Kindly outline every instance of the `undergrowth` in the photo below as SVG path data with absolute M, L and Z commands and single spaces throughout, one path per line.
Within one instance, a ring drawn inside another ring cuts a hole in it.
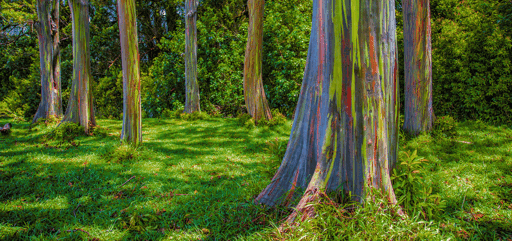
M 98 120 L 100 127 L 93 128 L 92 135 L 77 134 L 76 126 L 58 130 L 57 123 L 40 121 L 36 126 L 24 121 L 14 125 L 10 136 L 0 136 L 0 240 L 277 240 L 337 240 L 344 239 L 367 240 L 503 240 L 512 239 L 512 134 L 512 130 L 506 126 L 497 127 L 476 121 L 458 123 L 454 136 L 424 134 L 417 137 L 408 137 L 400 143 L 400 156 L 395 173 L 394 187 L 401 206 L 408 216 L 399 217 L 395 214 L 396 206 L 389 205 L 381 196 L 361 204 L 349 202 L 347 196 L 322 200 L 316 208 L 318 215 L 301 223 L 292 229 L 279 230 L 282 221 L 293 210 L 289 207 L 266 207 L 254 204 L 253 200 L 270 182 L 281 163 L 290 133 L 291 121 L 271 127 L 244 128 L 237 119 L 211 118 L 192 122 L 181 118 L 143 119 L 143 145 L 136 150 L 120 142 L 121 120 Z M 63 141 L 70 141 L 80 145 L 58 145 Z M 65 136 L 68 131 L 78 135 Z M 2 121 L 12 122 L 13 118 Z

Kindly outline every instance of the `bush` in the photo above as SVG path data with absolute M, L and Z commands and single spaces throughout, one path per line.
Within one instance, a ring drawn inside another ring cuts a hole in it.
M 237 116 L 237 122 L 239 126 L 245 126 L 247 121 L 252 120 L 252 119 L 251 115 L 247 113 L 242 113 Z M 251 122 L 254 124 L 254 121 Z
M 401 161 L 399 166 L 395 169 L 393 169 L 393 174 L 391 178 L 393 182 L 393 187 L 399 203 L 405 210 L 406 212 L 411 213 L 421 212 L 424 218 L 433 219 L 431 218 L 439 217 L 445 206 L 445 201 L 440 199 L 439 194 L 432 194 L 432 187 L 428 187 L 421 176 L 422 172 L 422 163 L 429 161 L 417 155 L 416 149 L 412 154 L 405 152 L 400 152 L 400 157 Z
M 105 137 L 107 137 L 109 133 L 108 129 L 98 126 L 94 126 L 96 127 L 91 128 L 90 134 L 94 136 Z
M 267 147 L 263 149 L 268 152 L 268 154 L 272 155 L 274 157 L 278 160 L 280 161 L 283 159 L 286 152 L 287 146 L 287 141 L 279 141 L 278 138 L 274 138 L 276 139 L 268 141 L 265 143 L 267 146 Z
M 137 150 L 128 144 L 124 144 L 124 143 L 118 146 L 118 147 L 108 154 L 108 158 L 111 162 L 116 163 L 120 163 L 131 160 L 135 157 L 136 151 Z
M 442 138 L 451 138 L 457 135 L 457 124 L 453 117 L 449 116 L 447 116 L 437 117 L 434 123 L 432 132 L 431 133 L 432 136 Z
M 195 111 L 197 112 L 190 113 L 192 114 L 185 113 L 182 115 L 182 119 L 189 121 L 204 120 L 208 119 L 209 117 L 209 115 L 205 112 Z
M 285 123 L 286 123 L 286 117 L 282 114 L 280 113 L 278 109 L 274 109 L 271 111 L 272 117 L 272 119 L 270 120 L 263 119 L 258 122 L 258 125 L 263 125 L 271 127 L 275 126 L 282 125 Z
M 48 139 L 49 139 L 57 141 L 61 144 L 65 142 L 72 143 L 72 141 L 76 138 L 80 136 L 85 136 L 85 131 L 84 127 L 78 125 L 78 124 L 71 122 L 65 122 L 63 123 L 62 123 L 54 130 L 48 135 Z M 46 119 L 41 119 L 40 121 L 36 122 L 36 124 L 41 122 L 45 123 L 49 122 L 44 120 Z

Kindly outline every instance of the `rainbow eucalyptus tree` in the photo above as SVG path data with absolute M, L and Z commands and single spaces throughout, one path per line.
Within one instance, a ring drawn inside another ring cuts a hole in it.
M 398 101 L 395 2 L 386 0 L 314 0 L 311 36 L 303 83 L 298 103 L 295 112 L 295 117 L 286 153 L 282 163 L 271 182 L 256 198 L 256 202 L 271 205 L 282 204 L 287 205 L 299 189 L 305 190 L 296 210 L 309 213 L 306 204 L 317 200 L 321 192 L 328 191 L 342 190 L 346 193 L 351 192 L 355 200 L 360 201 L 370 197 L 372 190 L 380 190 L 394 204 L 396 200 L 390 178 L 390 168 L 396 160 L 397 140 Z M 289 221 L 293 220 L 296 213 L 290 216 Z
M 185 8 L 186 27 L 185 32 L 185 71 L 186 93 L 185 112 L 190 113 L 200 111 L 200 103 L 199 86 L 197 80 L 197 28 L 196 24 L 197 14 L 197 7 L 198 3 L 197 0 L 186 0 L 185 3 L 186 7 Z
M 132 143 L 134 146 L 138 146 L 142 142 L 141 123 L 141 89 L 139 64 L 140 60 L 139 54 L 137 30 L 135 0 L 118 0 L 118 11 L 122 62 L 123 74 L 123 123 L 121 135 L 121 140 Z
M 262 75 L 262 57 L 263 35 L 263 17 L 265 0 L 248 0 L 249 16 L 249 21 L 248 38 L 245 56 L 244 75 L 244 91 L 245 101 L 249 114 L 253 117 L 256 122 L 262 118 L 269 120 L 272 118 L 263 86 Z
M 40 57 L 41 93 L 41 101 L 33 120 L 35 122 L 41 118 L 49 118 L 50 116 L 61 117 L 63 113 L 62 108 L 60 62 L 59 15 L 60 5 L 59 1 L 41 0 L 37 0 L 36 5 L 38 20 L 34 25 L 37 31 L 38 35 Z
M 433 90 L 432 83 L 431 37 L 430 10 L 430 0 L 403 0 L 402 4 L 404 23 L 404 61 L 405 65 L 404 69 L 405 93 L 405 116 L 404 129 L 414 135 L 418 135 L 419 133 L 431 130 L 433 125 L 434 117 L 432 102 L 432 94 Z
M 73 76 L 70 96 L 63 122 L 74 122 L 84 127 L 86 133 L 89 133 L 90 126 L 96 125 L 93 108 L 91 84 L 92 79 L 90 63 L 90 49 L 89 45 L 90 41 L 89 26 L 89 0 L 68 0 L 71 11 L 72 22 L 73 66 Z

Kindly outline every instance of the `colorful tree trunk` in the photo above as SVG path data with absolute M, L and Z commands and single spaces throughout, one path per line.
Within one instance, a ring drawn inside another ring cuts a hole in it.
M 72 22 L 73 66 L 73 77 L 70 96 L 65 116 L 63 122 L 67 121 L 76 123 L 84 127 L 86 133 L 89 133 L 89 128 L 96 125 L 94 114 L 92 96 L 91 83 L 92 79 L 90 63 L 90 49 L 89 45 L 90 41 L 89 26 L 89 0 L 68 0 L 71 11 Z
M 62 101 L 61 94 L 60 71 L 60 50 L 59 45 L 60 41 L 59 36 L 59 14 L 60 6 L 59 1 L 41 0 L 37 0 L 36 5 L 38 20 L 35 25 L 38 34 L 40 57 L 41 79 L 41 101 L 33 120 L 35 122 L 41 118 L 48 118 L 51 116 L 57 117 L 57 118 L 62 116 Z
M 402 4 L 404 20 L 404 61 L 405 65 L 404 69 L 405 79 L 405 116 L 404 129 L 413 135 L 417 135 L 422 132 L 428 131 L 432 129 L 434 119 L 434 115 L 432 103 L 432 94 L 433 90 L 432 83 L 431 37 L 430 10 L 430 0 L 404 0 Z
M 123 74 L 123 95 L 124 99 L 123 116 L 123 123 L 121 136 L 121 140 L 132 143 L 134 146 L 138 146 L 142 142 L 141 121 L 141 98 L 140 91 L 141 89 L 139 64 L 140 60 L 138 42 L 136 16 L 136 9 L 135 0 L 118 0 L 118 9 L 120 36 Z
M 388 198 L 391 203 L 397 203 L 390 179 L 390 168 L 396 160 L 397 142 L 398 101 L 395 2 L 386 0 L 314 0 L 313 21 L 309 49 L 302 87 L 288 146 L 283 162 L 269 185 L 259 195 L 255 201 L 268 205 L 285 204 L 293 198 L 297 189 L 306 190 L 297 208 L 299 212 L 305 211 L 306 204 L 317 199 L 320 192 L 337 190 L 352 194 L 354 199 L 360 201 L 371 196 L 372 187 L 381 190 Z M 296 215 L 291 214 L 291 221 Z
M 200 103 L 199 86 L 197 80 L 197 29 L 196 25 L 197 11 L 197 0 L 186 0 L 185 4 L 186 6 L 186 30 L 185 55 L 185 72 L 186 90 L 186 94 L 185 113 L 191 113 L 196 111 L 200 111 Z
M 248 38 L 245 56 L 244 75 L 244 89 L 245 101 L 248 112 L 256 122 L 262 118 L 269 120 L 272 118 L 264 90 L 262 78 L 262 59 L 263 37 L 263 17 L 265 0 L 248 0 L 249 16 L 249 21 Z

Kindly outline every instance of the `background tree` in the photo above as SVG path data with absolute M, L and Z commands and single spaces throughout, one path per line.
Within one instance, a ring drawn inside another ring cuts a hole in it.
M 262 79 L 263 29 L 263 19 L 265 0 L 248 0 L 249 18 L 249 24 L 247 45 L 245 54 L 244 77 L 244 94 L 246 107 L 249 114 L 253 117 L 256 122 L 262 118 L 269 120 L 272 118 L 266 97 Z
M 373 188 L 381 190 L 391 203 L 397 203 L 391 183 L 389 166 L 396 160 L 397 145 L 398 95 L 396 74 L 397 66 L 395 9 L 394 1 L 380 0 L 376 1 L 358 0 L 314 0 L 313 19 L 308 56 L 303 83 L 287 150 L 283 162 L 269 185 L 256 198 L 257 202 L 272 205 L 280 203 L 286 204 L 294 197 L 296 188 L 306 189 L 297 207 L 297 212 L 308 212 L 306 204 L 318 200 L 320 192 L 339 190 L 352 193 L 354 199 L 361 201 L 369 196 Z M 293 220 L 296 213 L 290 216 L 289 221 Z
M 404 130 L 414 135 L 418 135 L 419 133 L 431 130 L 434 120 L 434 115 L 432 99 L 433 90 L 432 85 L 431 32 L 430 15 L 430 0 L 403 0 L 402 5 L 404 20 L 404 49 L 405 95 Z
M 123 71 L 123 100 L 124 105 L 123 110 L 123 123 L 121 135 L 121 140 L 129 142 L 136 146 L 140 144 L 142 140 L 141 123 L 141 91 L 139 59 L 139 54 L 136 17 L 135 0 L 118 0 L 118 4 L 119 24 Z
M 200 103 L 199 86 L 197 82 L 197 28 L 196 24 L 197 14 L 197 7 L 198 3 L 197 0 L 185 0 L 185 17 L 186 21 L 185 36 L 185 80 L 186 90 L 185 113 L 191 113 L 196 111 L 200 111 Z
M 73 53 L 73 77 L 70 96 L 65 116 L 63 122 L 67 121 L 76 123 L 84 127 L 87 134 L 90 127 L 96 125 L 93 107 L 91 84 L 92 79 L 90 63 L 90 49 L 89 45 L 90 41 L 89 28 L 89 0 L 68 0 L 71 12 L 72 19 Z
M 59 25 L 60 19 L 59 15 L 60 5 L 60 1 L 37 0 L 37 9 L 38 21 L 34 25 L 38 33 L 40 58 L 41 78 L 41 101 L 37 111 L 33 119 L 34 122 L 41 118 L 48 118 L 51 116 L 58 117 L 62 116 L 62 106 L 60 68 L 60 52 Z

